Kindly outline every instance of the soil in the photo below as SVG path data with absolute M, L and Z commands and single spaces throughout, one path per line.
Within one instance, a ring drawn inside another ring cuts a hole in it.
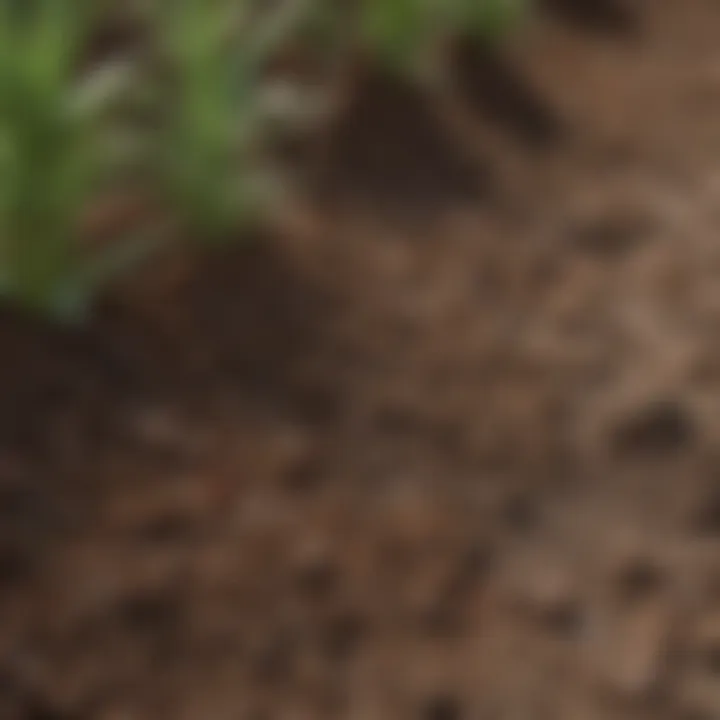
M 455 60 L 467 114 L 462 138 L 442 123 L 427 100 L 372 78 L 358 88 L 351 106 L 329 131 L 328 167 L 308 185 L 308 200 L 279 219 L 284 229 L 215 254 L 169 257 L 105 301 L 92 327 L 56 331 L 7 311 L 0 321 L 0 714 L 9 720 L 317 720 L 711 719 L 720 716 L 720 7 L 716 0 L 544 1 L 536 22 L 498 55 L 465 48 Z

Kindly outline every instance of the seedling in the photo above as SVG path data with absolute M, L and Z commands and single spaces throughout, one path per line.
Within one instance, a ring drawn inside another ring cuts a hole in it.
M 160 109 L 157 168 L 161 185 L 172 205 L 178 209 L 193 236 L 211 241 L 224 239 L 249 222 L 276 196 L 280 188 L 268 160 L 269 129 L 273 127 L 273 104 L 279 96 L 266 74 L 270 62 L 295 29 L 305 10 L 305 3 L 297 0 L 282 0 L 267 11 L 257 2 L 209 2 L 205 0 L 176 0 L 163 5 L 156 23 L 160 38 L 161 65 L 167 74 L 166 107 Z M 281 109 L 285 115 L 290 109 L 286 103 Z
M 82 215 L 112 173 L 106 121 L 108 110 L 126 84 L 126 68 L 116 64 L 95 69 L 79 79 L 77 71 L 93 20 L 92 1 L 42 0 L 0 0 L 0 295 L 31 310 L 69 321 L 81 319 L 99 287 L 149 246 L 144 242 L 125 243 L 92 251 L 80 247 L 77 230 Z
M 462 36 L 480 37 L 485 43 L 494 41 L 519 20 L 530 0 L 360 0 L 356 6 L 354 24 L 356 28 L 355 49 L 387 71 L 425 83 L 435 83 L 443 80 L 448 46 Z

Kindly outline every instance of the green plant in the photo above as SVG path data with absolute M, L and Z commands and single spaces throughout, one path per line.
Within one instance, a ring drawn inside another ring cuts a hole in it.
M 278 119 L 291 127 L 313 115 L 311 98 L 297 94 L 298 84 L 279 81 L 272 64 L 298 32 L 307 31 L 327 44 L 340 67 L 359 50 L 392 71 L 432 80 L 442 74 L 445 49 L 455 37 L 470 34 L 493 39 L 517 18 L 527 0 L 357 0 L 350 18 L 336 2 L 311 0 L 136 0 L 125 7 L 125 12 L 145 14 L 150 37 L 134 64 L 111 62 L 82 71 L 85 50 L 99 12 L 111 3 L 88 0 L 0 0 L 0 296 L 59 319 L 81 318 L 104 283 L 164 240 L 154 232 L 94 248 L 79 241 L 78 227 L 87 210 L 127 176 L 118 173 L 124 164 L 144 173 L 139 189 L 161 200 L 161 205 L 194 239 L 223 240 L 255 218 L 282 189 L 270 158 Z M 113 109 L 150 110 L 137 125 Z
M 485 41 L 494 40 L 521 17 L 529 0 L 360 0 L 357 9 L 358 41 L 361 51 L 367 53 L 386 68 L 403 75 L 410 75 L 423 79 L 437 79 L 437 75 L 443 71 L 443 54 L 449 42 L 462 35 L 479 36 Z
M 522 19 L 530 10 L 531 0 L 457 0 L 449 4 L 455 8 L 456 17 L 454 21 L 457 28 L 469 35 L 478 37 L 487 42 L 494 42 L 522 21 Z
M 77 0 L 0 0 L 0 295 L 27 308 L 63 320 L 76 320 L 86 311 L 96 291 L 112 276 L 148 247 L 148 242 L 125 242 L 103 249 L 82 248 L 78 238 L 78 226 L 84 212 L 114 172 L 107 113 L 127 82 L 127 68 L 116 64 L 102 66 L 78 78 L 78 67 L 93 21 L 92 1 Z
M 158 7 L 155 25 L 159 34 L 160 66 L 167 74 L 159 119 L 155 168 L 160 184 L 171 205 L 177 209 L 192 236 L 210 241 L 223 239 L 248 222 L 276 196 L 280 186 L 269 163 L 268 145 L 278 112 L 279 87 L 273 85 L 267 74 L 269 63 L 294 31 L 307 5 L 296 0 L 283 0 L 266 11 L 262 3 L 251 0 L 239 3 L 220 0 L 176 0 Z M 280 110 L 286 115 L 290 109 L 286 103 Z

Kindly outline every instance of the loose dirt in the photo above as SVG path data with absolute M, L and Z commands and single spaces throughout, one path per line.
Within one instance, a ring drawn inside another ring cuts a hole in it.
M 467 117 L 462 137 L 448 130 L 422 97 L 372 78 L 360 85 L 344 117 L 328 130 L 328 162 L 307 186 L 308 200 L 281 222 L 287 229 L 210 258 L 170 258 L 108 299 L 91 328 L 61 333 L 6 312 L 0 321 L 0 717 L 10 720 L 407 720 L 628 719 L 708 720 L 720 714 L 720 8 L 716 0 L 545 1 L 537 21 L 497 56 L 464 48 L 456 65 Z

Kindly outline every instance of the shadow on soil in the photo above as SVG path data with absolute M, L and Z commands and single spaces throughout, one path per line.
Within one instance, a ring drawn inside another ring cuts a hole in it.
M 270 241 L 250 244 L 203 259 L 193 259 L 186 275 L 140 300 L 141 310 L 108 301 L 91 326 L 77 331 L 54 330 L 43 323 L 6 312 L 0 318 L 0 344 L 3 350 L 0 390 L 0 466 L 6 452 L 31 458 L 58 471 L 74 460 L 72 447 L 87 454 L 89 446 L 100 452 L 103 446 L 118 440 L 117 420 L 128 405 L 164 402 L 191 412 L 222 398 L 225 407 L 281 408 L 310 421 L 323 421 L 333 409 L 333 389 L 325 383 L 323 391 L 315 389 L 308 367 L 334 362 L 334 345 L 328 336 L 329 314 L 334 304 Z
M 492 189 L 491 171 L 468 157 L 467 150 L 456 144 L 431 106 L 432 98 L 401 83 L 370 73 L 360 81 L 352 102 L 331 130 L 329 162 L 320 181 L 320 193 L 332 202 L 349 202 L 369 207 L 375 215 L 393 217 L 428 217 L 462 201 L 482 201 Z
M 554 150 L 562 140 L 566 131 L 562 120 L 552 107 L 521 73 L 491 49 L 474 43 L 465 43 L 457 49 L 454 63 L 460 88 L 466 102 L 474 113 L 494 125 L 528 150 Z
M 595 34 L 612 35 L 634 35 L 639 29 L 639 17 L 636 10 L 632 9 L 630 4 L 624 0 L 540 0 L 541 9 L 563 21 L 571 24 L 578 29 Z

